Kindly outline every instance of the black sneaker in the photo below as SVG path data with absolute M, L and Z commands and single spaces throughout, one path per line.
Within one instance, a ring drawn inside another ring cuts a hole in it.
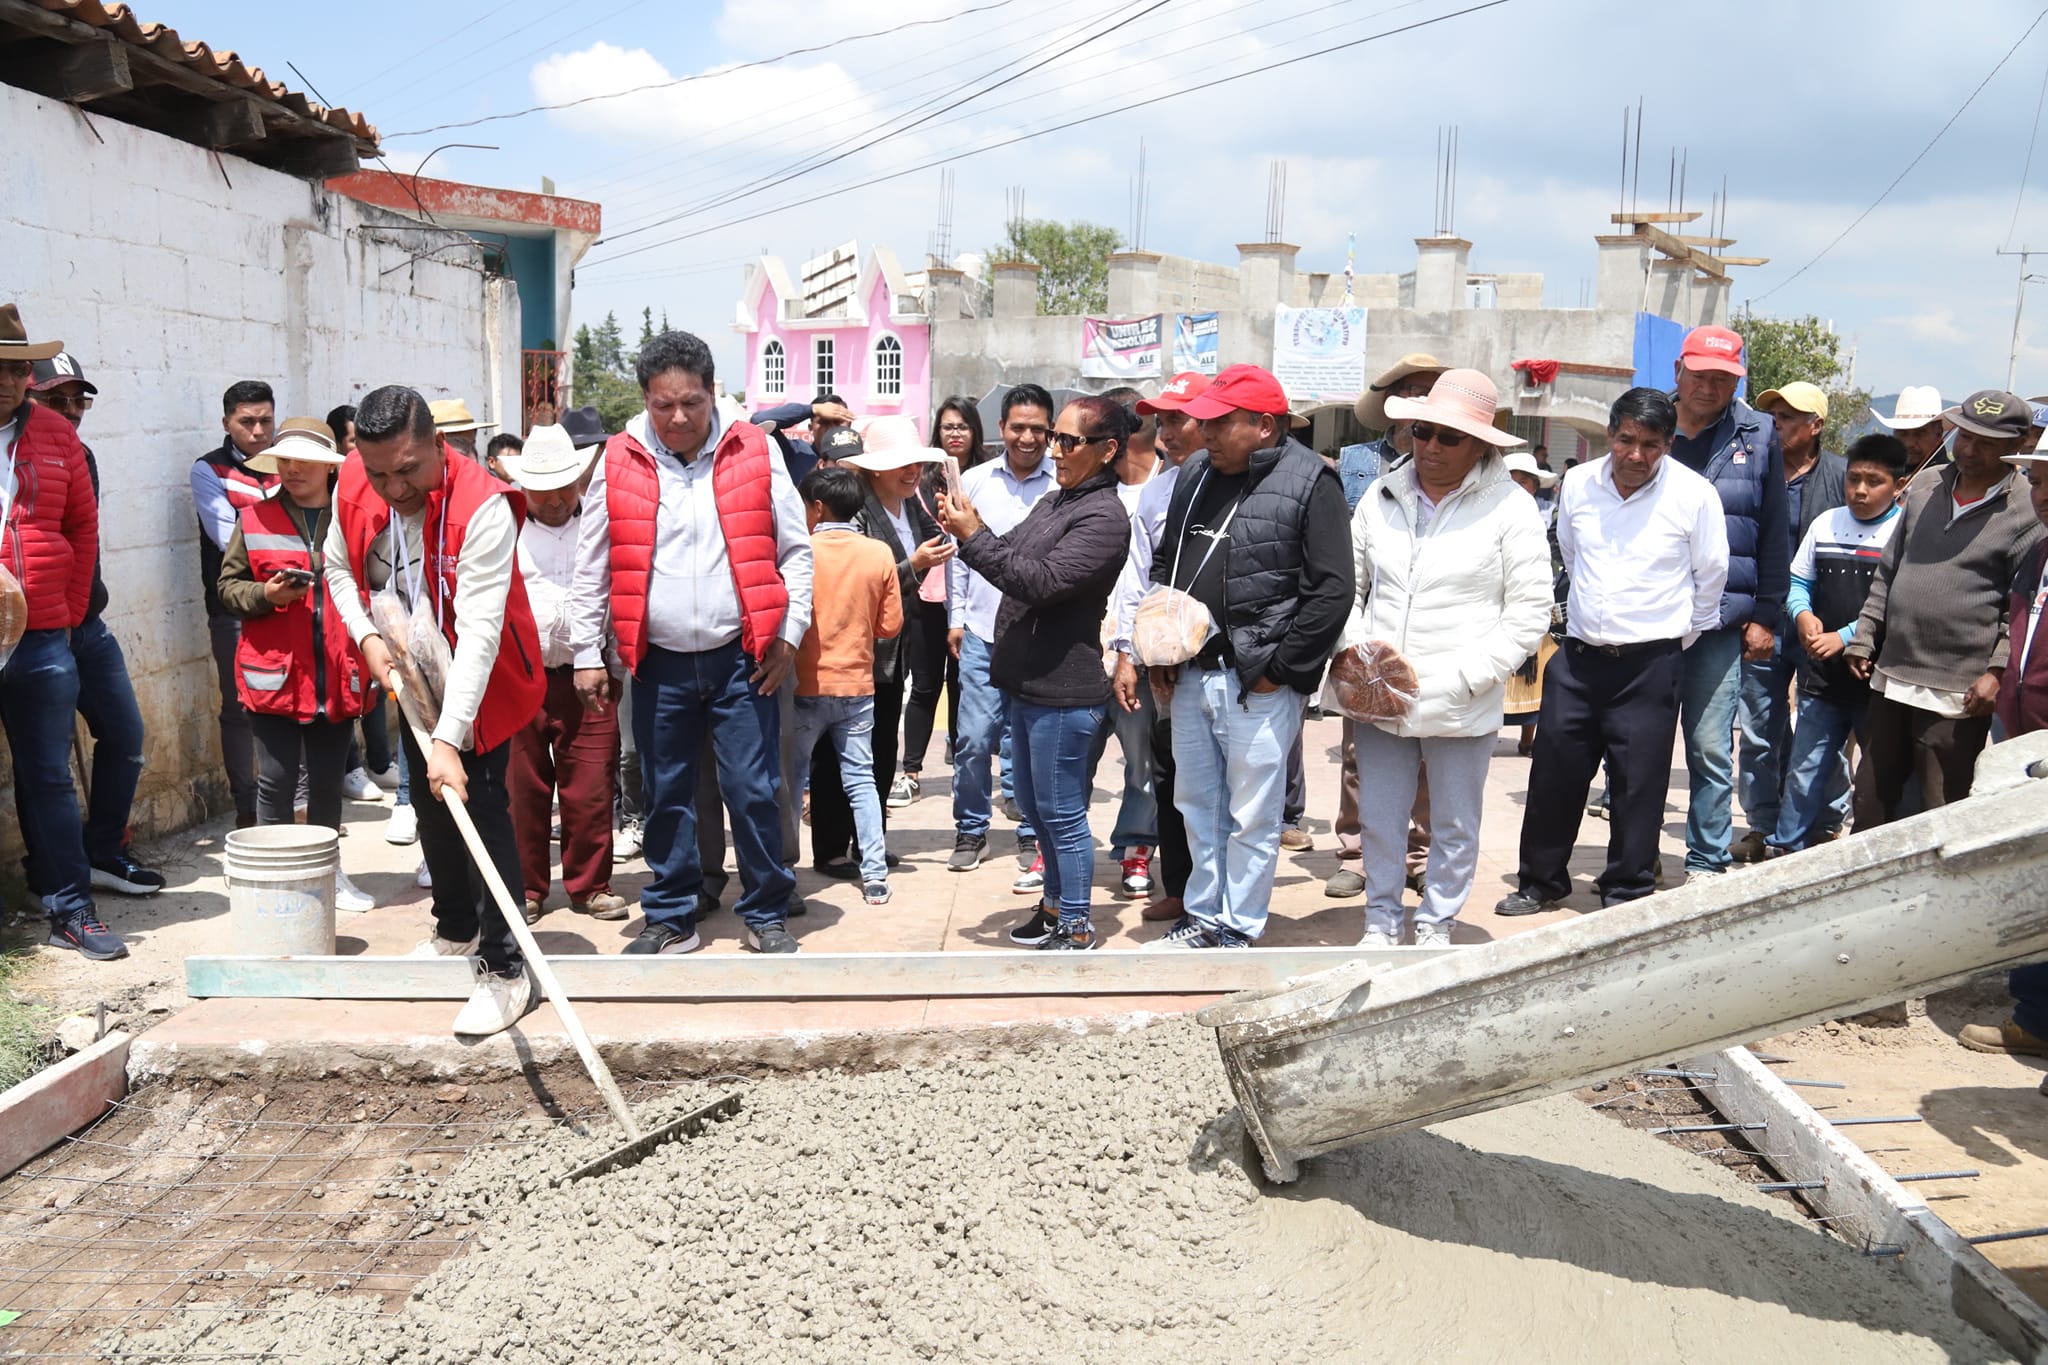
M 1038 839 L 1034 836 L 1020 835 L 1017 844 L 1016 859 L 1020 871 L 1028 872 L 1037 864 L 1041 853 Z
M 1510 917 L 1530 915 L 1558 908 L 1565 904 L 1565 899 L 1559 898 L 1547 900 L 1518 890 L 1499 901 L 1494 910 L 1495 915 Z
M 1022 823 L 1024 818 L 1019 803 L 1012 797 L 1004 797 L 1001 806 L 1004 816 L 1013 823 Z
M 987 848 L 987 840 L 985 835 L 958 834 L 956 838 L 955 849 L 947 865 L 948 870 L 956 872 L 969 872 L 979 867 Z
M 94 861 L 91 866 L 90 881 L 94 888 L 111 890 L 131 896 L 149 896 L 160 892 L 166 884 L 166 878 L 159 872 L 140 866 L 123 851 L 111 857 Z
M 688 953 L 702 946 L 692 920 L 686 919 L 679 925 L 649 923 L 622 951 L 630 955 L 667 955 Z
M 759 928 L 749 925 L 743 927 L 742 938 L 743 945 L 753 951 L 764 954 L 792 954 L 799 951 L 798 944 L 783 923 L 773 923 Z
M 861 875 L 859 862 L 849 859 L 843 859 L 835 862 L 813 862 L 813 870 L 824 877 L 840 880 L 857 880 Z
M 1008 937 L 1012 943 L 1027 947 L 1038 947 L 1043 945 L 1057 933 L 1059 926 L 1058 916 L 1042 903 L 1034 911 L 1031 918 L 1009 931 Z
M 1089 951 L 1100 947 L 1099 935 L 1093 931 L 1091 924 L 1085 922 L 1076 926 L 1058 925 L 1052 934 L 1037 945 L 1039 951 Z
M 53 918 L 50 922 L 49 945 L 73 950 L 89 960 L 108 961 L 124 958 L 129 954 L 125 944 L 99 921 L 95 911 L 87 909 L 63 918 Z
M 786 913 L 789 918 L 801 917 L 807 914 L 808 907 L 800 891 L 793 889 L 790 895 Z

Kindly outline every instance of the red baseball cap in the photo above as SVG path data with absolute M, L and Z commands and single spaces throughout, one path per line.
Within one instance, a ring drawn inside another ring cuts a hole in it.
M 1736 332 L 1717 326 L 1698 326 L 1685 337 L 1680 354 L 1680 362 L 1685 368 L 1696 371 L 1716 371 L 1743 377 L 1746 373 L 1743 357 L 1743 340 Z
M 1182 412 L 1190 401 L 1202 395 L 1211 385 L 1210 377 L 1199 371 L 1184 371 L 1173 376 L 1156 398 L 1140 400 L 1134 407 L 1141 416 L 1165 412 Z
M 1280 416 L 1288 415 L 1289 404 L 1283 388 L 1275 376 L 1263 369 L 1249 364 L 1237 364 L 1224 369 L 1202 394 L 1183 404 L 1181 410 L 1196 420 L 1211 420 L 1236 410 Z

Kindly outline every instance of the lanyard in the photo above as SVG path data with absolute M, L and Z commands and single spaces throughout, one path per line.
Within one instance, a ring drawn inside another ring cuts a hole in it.
M 436 544 L 430 562 L 411 566 L 406 546 L 401 516 L 394 513 L 387 526 L 392 543 L 392 565 L 404 589 L 408 609 L 416 610 L 422 599 L 423 580 L 431 573 L 438 574 L 445 550 L 445 518 L 437 528 Z M 438 588 L 430 595 L 437 627 L 446 630 Z M 423 560 L 427 560 L 424 532 L 424 515 L 423 510 Z
M 1220 524 L 1208 533 L 1209 543 L 1208 548 L 1183 591 L 1191 591 L 1226 534 L 1230 523 L 1243 500 L 1242 492 Z M 1188 530 L 1188 523 L 1201 497 L 1211 470 L 1204 468 L 1201 485 L 1193 491 L 1187 510 L 1184 514 L 1182 530 L 1176 541 L 1173 570 L 1169 573 L 1169 588 L 1178 573 L 1178 566 Z

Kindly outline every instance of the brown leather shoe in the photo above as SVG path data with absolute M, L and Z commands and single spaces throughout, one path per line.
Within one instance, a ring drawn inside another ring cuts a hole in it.
M 597 892 L 584 901 L 572 902 L 571 908 L 575 913 L 588 915 L 597 920 L 616 921 L 628 919 L 630 913 L 628 903 L 624 898 L 610 892 Z
M 2048 1041 L 2030 1034 L 2010 1019 L 1995 1026 L 1969 1025 L 1959 1030 L 1958 1041 L 1964 1047 L 1977 1052 L 2022 1055 L 2048 1056 Z
M 540 902 L 532 898 L 528 898 L 523 901 L 522 910 L 524 921 L 530 926 L 536 924 L 542 916 L 543 911 Z
M 1184 901 L 1178 897 L 1169 897 L 1146 904 L 1141 913 L 1142 919 L 1148 921 L 1177 921 L 1184 913 Z

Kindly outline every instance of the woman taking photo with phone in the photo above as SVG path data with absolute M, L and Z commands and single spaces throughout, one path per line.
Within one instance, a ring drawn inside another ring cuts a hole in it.
M 315 418 L 293 418 L 279 424 L 277 443 L 248 462 L 251 469 L 280 476 L 276 496 L 245 508 L 224 557 L 217 587 L 223 604 L 243 622 L 236 660 L 237 691 L 248 713 L 258 749 L 258 822 L 263 825 L 292 823 L 302 755 L 306 772 L 308 823 L 340 830 L 346 760 L 354 723 L 367 707 L 368 673 L 362 658 L 326 593 L 321 550 L 329 521 L 332 490 L 344 458 L 329 427 Z M 337 871 L 336 908 L 364 912 L 375 902 Z

